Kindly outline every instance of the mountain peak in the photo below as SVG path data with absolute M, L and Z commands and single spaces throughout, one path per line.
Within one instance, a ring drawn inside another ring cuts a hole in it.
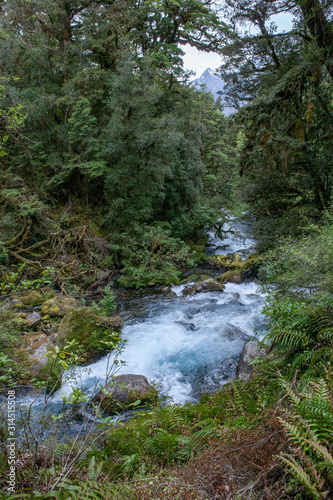
M 223 103 L 224 101 L 223 93 L 224 85 L 224 81 L 220 77 L 215 74 L 215 70 L 210 69 L 212 68 L 207 68 L 201 75 L 201 76 L 194 80 L 192 83 L 196 88 L 200 89 L 204 85 L 207 90 L 212 94 L 215 99 L 221 97 Z M 227 116 L 234 110 L 226 106 L 224 111 Z

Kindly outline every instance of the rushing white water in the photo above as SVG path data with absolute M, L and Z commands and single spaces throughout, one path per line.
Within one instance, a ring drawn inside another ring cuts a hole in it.
M 215 235 L 214 231 L 209 231 L 209 241 L 207 249 L 207 253 L 209 254 L 222 255 L 233 254 L 237 252 L 245 256 L 249 254 L 255 248 L 255 240 L 249 236 L 250 229 L 248 224 L 237 221 L 235 217 L 229 217 L 227 222 L 224 223 L 220 231 L 226 236 L 222 239 Z
M 221 292 L 200 293 L 184 297 L 182 293 L 185 285 L 173 286 L 174 298 L 146 299 L 144 310 L 136 311 L 127 314 L 123 334 L 127 341 L 121 358 L 127 363 L 116 373 L 139 374 L 144 375 L 158 387 L 161 396 L 172 398 L 173 402 L 182 404 L 188 401 L 197 401 L 202 393 L 213 393 L 229 380 L 235 378 L 238 358 L 246 340 L 255 334 L 260 337 L 261 309 L 264 301 L 253 281 L 240 284 L 227 283 Z M 223 230 L 236 229 L 240 231 L 241 235 L 231 232 L 222 240 L 210 233 L 208 253 L 225 254 L 238 252 L 241 256 L 249 253 L 254 243 L 246 234 L 246 226 L 232 220 L 224 225 Z M 107 356 L 86 368 L 77 368 L 77 382 L 73 385 L 78 385 L 89 394 L 93 393 L 97 386 L 105 382 L 108 360 Z M 73 383 L 65 383 L 54 399 L 54 406 L 60 405 L 61 401 L 59 394 L 64 393 L 68 395 L 72 392 Z
M 123 330 L 124 337 L 127 341 L 122 357 L 126 363 L 118 372 L 144 375 L 159 388 L 160 394 L 171 398 L 176 403 L 184 403 L 188 401 L 196 401 L 201 393 L 217 391 L 227 380 L 234 378 L 238 358 L 246 339 L 254 335 L 256 328 L 262 319 L 261 312 L 263 301 L 254 282 L 238 284 L 227 283 L 223 292 L 202 293 L 184 297 L 182 293 L 184 286 L 174 286 L 173 291 L 178 295 L 171 299 L 162 299 L 152 302 L 148 305 L 144 314 L 127 321 Z M 230 234 L 223 242 L 212 233 L 209 244 L 210 250 L 216 249 L 219 254 L 224 247 L 224 253 L 234 253 L 242 250 L 245 254 L 253 244 L 253 240 L 245 236 Z M 103 358 L 90 366 L 90 373 L 81 373 L 83 386 L 86 390 L 93 387 L 99 379 L 102 383 L 105 378 L 107 358 Z M 238 227 L 235 222 L 230 222 L 234 227 Z M 223 229 L 228 230 L 228 222 Z

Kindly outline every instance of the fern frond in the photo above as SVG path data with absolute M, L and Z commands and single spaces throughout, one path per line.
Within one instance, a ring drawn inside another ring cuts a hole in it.
M 313 448 L 317 453 L 320 456 L 331 466 L 333 466 L 333 457 L 326 447 L 315 441 L 306 440 L 311 448 Z
M 307 333 L 303 331 L 298 331 L 291 329 L 285 329 L 287 330 L 282 330 L 277 333 L 275 333 L 274 337 L 276 342 L 283 347 L 289 347 L 294 348 L 299 346 L 303 346 L 308 343 L 309 339 Z
M 309 493 L 311 493 L 316 500 L 320 500 L 325 499 L 327 493 L 323 493 L 317 490 L 316 485 L 313 484 L 309 475 L 299 463 L 295 460 L 293 456 L 286 454 L 281 454 L 279 457 L 289 468 L 293 474 L 301 484 L 305 486 Z

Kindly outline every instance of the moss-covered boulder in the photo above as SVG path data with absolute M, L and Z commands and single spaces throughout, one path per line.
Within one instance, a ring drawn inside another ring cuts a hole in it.
M 22 338 L 20 344 L 13 349 L 14 359 L 20 362 L 23 369 L 28 371 L 32 377 L 38 380 L 47 381 L 48 387 L 52 386 L 58 380 L 61 373 L 61 367 L 59 363 L 53 360 L 52 356 L 45 356 L 46 352 L 55 350 L 56 336 L 47 336 L 41 331 L 37 332 L 26 333 Z
M 56 317 L 63 316 L 72 310 L 80 307 L 79 302 L 75 298 L 68 296 L 57 296 L 47 300 L 43 303 L 41 308 L 43 316 Z
M 212 259 L 218 267 L 220 267 L 231 270 L 241 272 L 247 271 L 252 272 L 262 263 L 262 257 L 254 253 L 249 255 L 248 258 L 243 260 L 239 253 L 235 253 L 234 255 L 215 255 Z
M 153 407 L 158 401 L 158 394 L 156 389 L 150 385 L 146 377 L 142 375 L 128 374 L 127 374 L 114 377 L 112 382 L 106 385 L 105 389 L 100 391 L 94 398 L 94 404 L 100 404 L 101 408 L 112 414 L 129 408 L 135 403 L 135 407 Z
M 203 281 L 186 286 L 183 291 L 183 295 L 187 296 L 188 295 L 193 295 L 197 293 L 211 292 L 218 291 L 223 291 L 224 286 L 220 283 L 211 278 L 210 278 Z
M 29 307 L 33 307 L 41 305 L 43 302 L 49 299 L 55 295 L 53 291 L 51 290 L 46 290 L 42 292 L 41 291 L 31 290 L 26 294 L 20 297 L 14 296 L 12 298 L 12 302 L 15 301 L 19 301 L 24 306 Z M 17 302 L 16 303 L 17 305 L 21 305 Z
M 217 281 L 223 284 L 226 283 L 234 283 L 239 284 L 243 282 L 242 275 L 239 271 L 229 271 L 225 273 L 216 278 Z
M 121 319 L 117 317 L 112 318 L 99 316 L 86 307 L 82 307 L 68 312 L 61 321 L 58 327 L 58 338 L 60 347 L 64 347 L 66 343 L 74 340 L 78 343 L 74 350 L 75 353 L 80 355 L 82 359 L 80 364 L 85 364 L 90 363 L 100 358 L 110 350 L 103 342 L 110 340 L 110 333 L 114 340 L 119 339 L 119 335 L 122 325 Z

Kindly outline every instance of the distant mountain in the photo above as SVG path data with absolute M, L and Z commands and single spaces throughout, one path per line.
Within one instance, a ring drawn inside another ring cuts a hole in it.
M 213 96 L 216 100 L 220 96 L 223 104 L 224 102 L 223 90 L 225 84 L 222 79 L 215 75 L 215 71 L 208 67 L 202 74 L 199 78 L 195 79 L 192 83 L 195 87 L 199 89 L 203 85 L 205 85 L 207 89 Z M 225 107 L 224 112 L 227 116 L 234 112 L 234 109 L 230 107 Z M 217 94 L 220 90 L 222 93 L 221 95 Z

